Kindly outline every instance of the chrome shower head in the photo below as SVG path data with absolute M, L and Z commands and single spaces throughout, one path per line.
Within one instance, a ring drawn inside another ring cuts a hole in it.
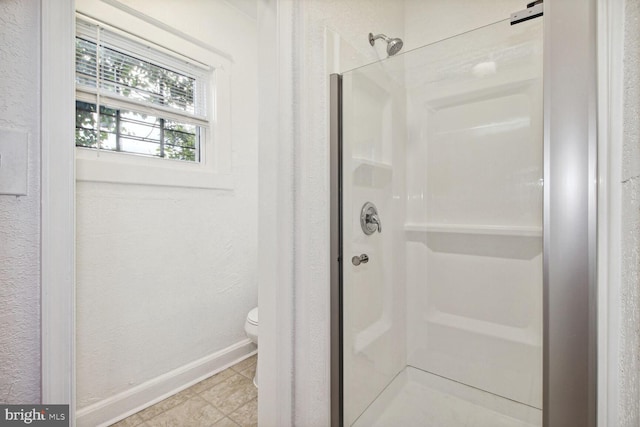
M 388 56 L 392 56 L 398 53 L 402 49 L 403 45 L 403 41 L 399 38 L 390 38 L 383 34 L 379 34 L 374 36 L 372 33 L 369 33 L 369 42 L 373 47 L 376 39 L 382 39 L 387 42 L 387 52 Z

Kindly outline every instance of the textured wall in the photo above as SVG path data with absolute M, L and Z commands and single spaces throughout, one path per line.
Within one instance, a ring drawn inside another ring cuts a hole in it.
M 634 427 L 640 425 L 640 37 L 640 3 L 636 0 L 626 0 L 624 72 L 624 129 L 622 181 L 622 252 L 621 305 L 620 314 L 621 323 L 620 340 L 620 382 L 619 386 L 620 406 L 620 427 Z
M 78 401 L 80 409 L 245 339 L 244 320 L 249 310 L 257 305 L 256 265 L 257 261 L 257 123 L 256 21 L 222 1 L 191 1 L 165 0 L 162 7 L 157 7 L 157 1 L 127 0 L 127 4 L 233 55 L 234 59 L 231 72 L 233 173 L 235 181 L 234 191 L 208 190 L 168 187 L 79 182 L 77 189 L 77 353 Z
M 29 151 L 28 196 L 17 198 L 13 196 L 0 196 L 0 403 L 34 403 L 40 401 L 40 239 L 39 235 L 40 163 L 39 115 L 40 108 L 39 89 L 40 82 L 39 67 L 39 2 L 18 0 L 0 0 L 0 127 L 29 131 Z

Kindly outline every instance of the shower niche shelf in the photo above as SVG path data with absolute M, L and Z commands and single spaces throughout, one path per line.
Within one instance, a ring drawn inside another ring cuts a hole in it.
M 469 234 L 476 235 L 499 236 L 530 237 L 542 237 L 542 227 L 526 226 L 506 226 L 492 225 L 460 224 L 432 223 L 406 223 L 404 227 L 405 231 L 414 232 L 452 234 Z
M 365 158 L 353 157 L 352 159 L 352 165 L 354 184 L 362 187 L 381 188 L 386 186 L 391 182 L 392 172 L 392 165 L 388 163 L 370 160 Z
M 354 171 L 360 168 L 370 169 L 374 169 L 391 173 L 392 169 L 392 165 L 389 163 L 377 161 L 372 160 L 359 157 L 353 157 L 352 159 Z

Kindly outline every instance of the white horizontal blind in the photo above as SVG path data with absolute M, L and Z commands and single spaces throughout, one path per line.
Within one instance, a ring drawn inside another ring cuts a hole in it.
M 142 43 L 132 40 L 106 28 L 83 20 L 77 21 L 76 66 L 76 79 L 78 90 L 91 94 L 99 93 L 101 97 L 127 100 L 142 105 L 146 104 L 158 111 L 173 111 L 201 125 L 207 125 L 208 120 L 207 101 L 207 84 L 210 71 L 194 62 L 182 61 Z
M 131 39 L 98 24 L 78 19 L 76 39 L 76 145 L 91 148 L 103 149 L 193 161 L 200 161 L 200 139 L 209 125 L 207 100 L 208 84 L 212 73 L 209 67 L 164 52 L 144 42 Z

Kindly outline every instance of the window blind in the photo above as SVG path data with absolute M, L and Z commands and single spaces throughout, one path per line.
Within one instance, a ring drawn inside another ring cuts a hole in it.
M 151 46 L 124 36 L 102 26 L 80 19 L 77 21 L 76 50 L 76 81 L 79 100 L 117 108 L 134 108 L 138 111 L 207 127 L 209 114 L 207 102 L 208 83 L 211 71 L 208 67 L 167 54 Z

